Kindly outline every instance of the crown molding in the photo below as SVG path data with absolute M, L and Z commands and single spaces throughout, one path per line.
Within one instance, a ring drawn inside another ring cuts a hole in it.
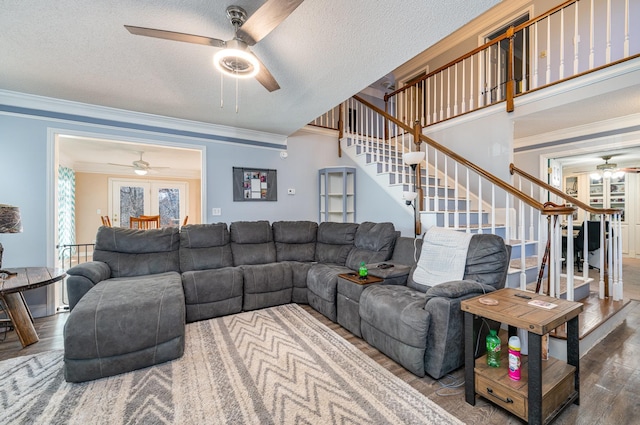
M 45 119 L 68 121 L 75 121 L 73 117 L 108 121 L 107 125 L 111 125 L 151 133 L 167 133 L 184 132 L 179 136 L 195 139 L 211 141 L 235 142 L 241 144 L 259 144 L 278 149 L 286 148 L 287 136 L 283 135 L 233 127 L 187 120 L 107 107 L 5 90 L 0 90 L 0 105 L 23 109 L 27 112 L 3 112 L 8 114 L 30 115 L 28 111 L 39 111 L 38 116 Z M 61 119 L 60 114 L 66 115 Z

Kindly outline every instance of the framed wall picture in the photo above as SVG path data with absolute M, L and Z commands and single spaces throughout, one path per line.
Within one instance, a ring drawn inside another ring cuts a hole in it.
M 233 200 L 238 202 L 243 201 L 277 201 L 277 171 L 268 169 L 247 168 L 233 167 Z

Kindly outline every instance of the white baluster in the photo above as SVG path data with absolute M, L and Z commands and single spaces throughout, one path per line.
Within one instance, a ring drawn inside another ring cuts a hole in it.
M 571 213 L 567 218 L 567 230 L 566 228 L 567 237 L 566 235 L 567 244 L 565 256 L 566 266 L 567 274 L 566 272 L 567 286 L 567 300 L 571 301 L 575 301 L 574 275 L 573 271 L 574 263 L 574 258 L 573 251 L 574 253 L 573 240 L 573 216 Z
M 481 175 L 478 174 L 478 206 L 477 217 L 478 223 L 477 222 L 478 229 L 477 231 L 479 235 L 484 233 L 483 228 L 483 209 L 482 186 L 482 179 Z
M 594 0 L 591 0 L 590 7 L 590 48 L 589 46 L 590 51 L 589 58 L 589 71 L 595 67 L 595 39 L 594 41 L 595 35 L 595 15 Z
M 564 13 L 565 9 L 563 7 L 560 11 L 560 49 L 559 51 L 560 55 L 559 74 L 559 78 L 562 79 L 564 78 L 564 74 L 565 58 L 564 59 L 565 49 L 564 45 L 565 37 L 565 22 Z
M 579 46 L 580 42 L 579 37 L 580 37 L 579 32 L 579 6 L 580 2 L 579 1 L 574 4 L 575 5 L 574 20 L 574 33 L 573 38 L 574 54 L 574 58 L 573 75 L 578 74 L 579 70 Z
M 607 4 L 606 25 L 606 55 L 605 63 L 608 64 L 611 62 L 611 0 L 607 0 Z
M 629 0 L 625 0 L 624 31 L 625 36 L 624 37 L 624 58 L 629 57 L 630 53 L 630 42 L 629 25 L 630 17 L 629 4 Z

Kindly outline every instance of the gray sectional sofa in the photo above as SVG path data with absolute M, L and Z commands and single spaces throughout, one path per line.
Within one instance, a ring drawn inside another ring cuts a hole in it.
M 360 336 L 417 375 L 431 374 L 435 379 L 463 364 L 461 300 L 504 286 L 509 254 L 502 239 L 493 235 L 475 235 L 468 255 L 464 281 L 450 283 L 426 290 L 411 285 L 411 274 L 420 250 L 420 241 L 400 236 L 391 223 L 318 223 L 307 221 L 254 221 L 183 226 L 180 230 L 173 228 L 142 230 L 102 227 L 98 230 L 93 260 L 68 269 L 67 285 L 71 311 L 64 330 L 65 380 L 72 382 L 82 382 L 149 366 L 180 357 L 183 353 L 185 323 L 288 303 L 306 304 Z M 352 286 L 337 275 L 356 271 L 361 262 L 367 263 L 371 274 L 383 278 L 381 284 Z M 376 267 L 383 262 L 395 265 L 387 270 Z M 481 285 L 468 283 L 477 280 Z

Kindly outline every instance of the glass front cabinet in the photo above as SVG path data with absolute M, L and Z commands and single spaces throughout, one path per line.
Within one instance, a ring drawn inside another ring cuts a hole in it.
M 626 174 L 622 174 L 621 176 L 601 177 L 596 178 L 589 175 L 589 205 L 593 207 L 604 208 L 618 208 L 623 209 L 621 216 L 621 221 L 625 222 L 626 194 Z M 592 214 L 590 220 L 598 219 Z

